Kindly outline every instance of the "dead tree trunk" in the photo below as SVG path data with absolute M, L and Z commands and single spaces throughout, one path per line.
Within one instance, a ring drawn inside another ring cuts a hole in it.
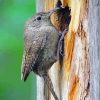
M 91 5 L 92 5 L 93 0 L 89 0 L 89 8 L 88 5 L 88 0 L 61 0 L 62 3 L 64 7 L 67 6 L 71 9 L 70 16 L 71 14 L 71 20 L 69 25 L 69 29 L 64 39 L 64 51 L 65 55 L 64 55 L 62 67 L 59 63 L 59 61 L 53 65 L 51 69 L 50 70 L 49 74 L 53 83 L 55 90 L 55 91 L 60 99 L 61 100 L 90 100 L 90 85 L 94 87 L 91 88 L 91 91 L 98 90 L 99 92 L 97 93 L 99 97 L 100 92 L 99 89 L 100 78 L 99 80 L 98 77 L 100 73 L 99 72 L 99 66 L 100 64 L 98 60 L 100 57 L 99 48 L 100 48 L 99 43 L 97 43 L 98 40 L 99 42 L 99 29 L 97 25 L 99 25 L 99 18 L 96 17 L 99 16 L 98 7 L 96 9 L 97 12 L 94 11 Z M 46 11 L 55 7 L 56 3 L 59 0 L 36 0 L 37 4 L 37 11 Z M 43 80 L 42 80 L 39 78 L 37 78 L 37 100 L 44 100 L 44 85 Z M 54 25 L 59 29 L 59 25 L 57 23 L 55 19 L 58 16 L 56 15 L 51 18 Z M 52 96 L 49 91 L 49 95 L 45 96 L 47 97 L 47 100 L 54 100 Z M 99 0 L 95 0 L 96 4 L 94 3 L 93 5 L 95 8 L 97 3 L 99 6 Z M 100 100 L 100 99 L 95 99 L 96 96 L 98 96 L 94 94 L 93 96 L 93 100 Z M 92 24 L 95 23 L 95 22 L 93 18 L 98 19 L 96 24 Z M 93 58 L 89 60 L 89 48 L 90 48 L 90 59 L 91 57 Z M 96 82 L 95 82 L 98 78 L 98 81 L 97 86 L 95 86 Z M 96 54 L 95 52 L 95 48 L 93 48 L 94 45 L 96 45 Z M 90 11 L 89 12 L 89 19 L 88 16 L 88 7 Z M 90 74 L 91 76 L 91 84 L 89 84 L 90 80 Z M 93 11 L 94 15 L 92 18 L 92 9 L 94 12 Z M 88 28 L 88 21 L 90 21 L 89 26 Z M 90 65 L 91 67 L 91 75 L 90 72 Z M 89 43 L 90 43 L 90 45 L 91 47 L 89 47 Z M 93 71 L 94 69 L 96 70 L 95 71 Z M 96 69 L 95 69 L 95 65 L 96 67 Z M 88 30 L 89 27 L 89 32 Z M 94 93 L 93 91 L 92 94 Z M 95 30 L 94 28 L 95 26 Z M 94 74 L 95 72 L 95 76 Z
M 90 0 L 89 3 L 89 10 L 88 8 L 89 14 L 88 13 L 89 18 L 88 18 L 89 20 L 89 42 L 90 58 L 90 80 L 91 100 L 100 100 L 100 0 Z

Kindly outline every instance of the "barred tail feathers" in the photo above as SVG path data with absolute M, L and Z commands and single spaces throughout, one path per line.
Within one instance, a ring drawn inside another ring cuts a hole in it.
M 29 57 L 25 54 L 25 53 L 24 51 L 23 58 L 21 69 L 21 80 L 27 81 L 26 80 L 29 75 L 31 71 L 29 60 L 30 61 Z

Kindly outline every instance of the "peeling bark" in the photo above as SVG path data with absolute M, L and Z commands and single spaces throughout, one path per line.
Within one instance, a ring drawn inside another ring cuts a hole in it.
M 58 62 L 53 65 L 49 72 L 49 74 L 53 83 L 55 91 L 60 99 L 61 100 L 90 100 L 90 83 L 89 85 L 90 80 L 89 55 L 89 41 L 88 24 L 88 20 L 87 16 L 88 12 L 88 0 L 61 0 L 64 7 L 65 6 L 69 6 L 69 7 L 71 10 L 71 21 L 70 21 L 68 33 L 66 33 L 66 35 L 64 39 L 64 51 L 65 55 L 64 55 L 62 67 Z M 54 8 L 56 4 L 57 0 L 42 0 L 42 4 L 43 6 L 42 10 L 48 10 Z M 60 17 L 56 15 L 55 15 L 51 17 L 53 24 L 58 28 L 56 29 L 60 29 L 60 25 L 65 23 L 57 22 L 55 18 Z M 54 99 L 50 93 L 49 94 L 47 98 L 49 99 L 47 100 L 54 100 Z M 42 99 L 37 99 L 40 100 Z M 95 98 L 94 100 L 96 100 Z

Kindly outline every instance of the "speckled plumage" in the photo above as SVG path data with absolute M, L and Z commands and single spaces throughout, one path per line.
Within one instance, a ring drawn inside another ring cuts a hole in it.
M 24 50 L 22 66 L 22 77 L 24 80 L 24 82 L 27 78 L 30 72 L 32 71 L 38 75 L 43 77 L 45 82 L 47 83 L 49 83 L 45 81 L 48 81 L 47 77 L 48 77 L 47 75 L 48 71 L 53 64 L 58 60 L 57 55 L 58 46 L 59 38 L 59 34 L 55 27 L 52 24 L 50 20 L 50 16 L 52 11 L 48 11 L 50 12 L 45 12 L 39 13 L 32 17 L 26 22 L 24 36 Z M 50 85 L 47 87 L 51 87 L 52 88 L 51 91 L 55 99 L 55 100 L 59 100 L 58 99 L 55 93 L 54 94 L 53 86 L 49 81 Z
M 27 24 L 26 27 L 25 34 L 23 35 L 25 35 L 24 39 L 25 45 L 24 56 L 23 60 L 24 58 L 23 66 L 26 67 L 28 67 L 23 70 L 24 71 L 25 69 L 29 69 L 28 68 L 32 70 L 37 74 L 41 76 L 43 74 L 46 72 L 47 72 L 47 71 L 57 59 L 57 45 L 59 37 L 59 33 L 57 31 L 51 23 L 47 24 L 49 25 L 42 26 L 38 28 L 36 29 L 38 30 L 30 29 L 32 28 L 27 28 Z M 23 72 L 22 72 L 23 74 L 25 73 Z M 29 70 L 28 72 L 30 72 Z

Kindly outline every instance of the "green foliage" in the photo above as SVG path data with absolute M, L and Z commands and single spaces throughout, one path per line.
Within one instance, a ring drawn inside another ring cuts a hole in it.
M 30 75 L 27 81 L 25 82 L 21 81 L 20 76 L 21 76 L 20 73 L 23 49 L 23 40 L 24 24 L 27 19 L 35 13 L 35 0 L 0 0 L 0 100 L 36 100 L 36 82 L 35 75 Z

